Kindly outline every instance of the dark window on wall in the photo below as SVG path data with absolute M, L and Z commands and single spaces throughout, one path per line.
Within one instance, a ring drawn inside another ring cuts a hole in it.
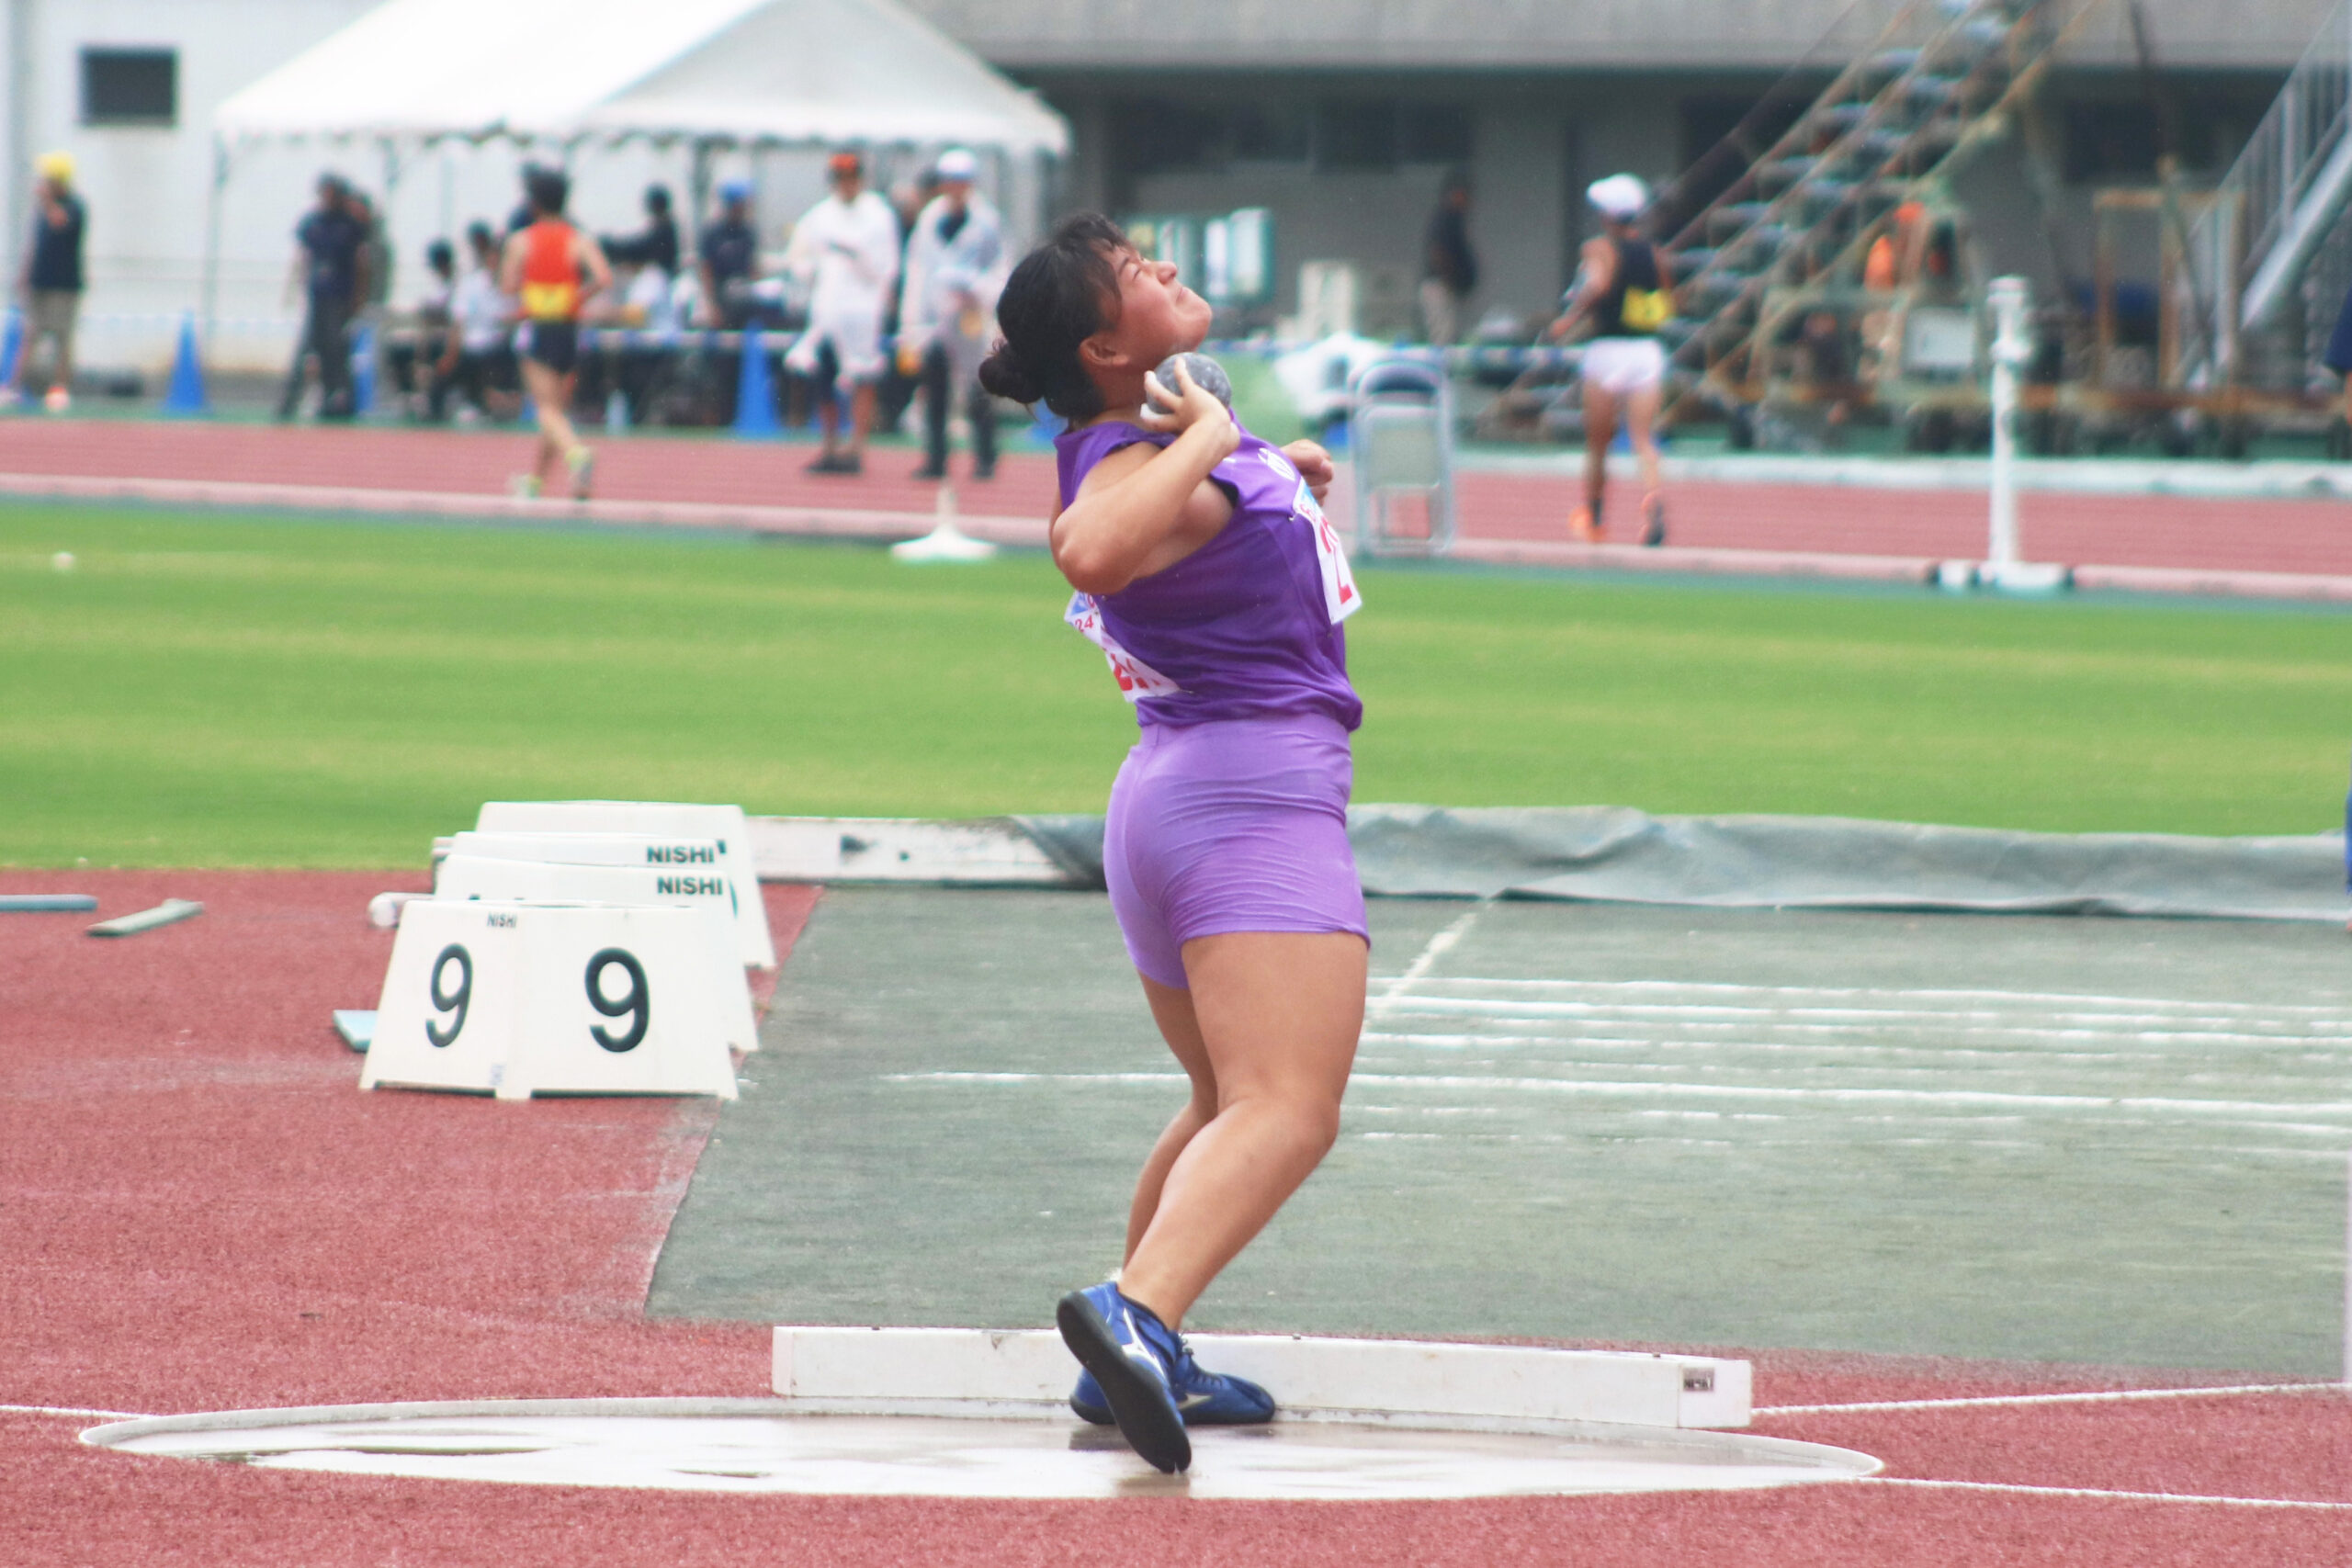
M 1314 122 L 1309 112 L 1293 104 L 1275 107 L 1247 106 L 1234 109 L 1229 125 L 1231 155 L 1235 160 L 1267 163 L 1306 163 L 1311 155 Z
M 1326 169 L 1384 170 L 1395 167 L 1399 154 L 1398 117 L 1394 103 L 1380 101 L 1337 101 L 1323 104 L 1317 115 L 1316 162 Z
M 2154 178 L 2159 141 L 2159 117 L 2155 107 L 2144 100 L 2079 102 L 2064 106 L 2064 175 L 2069 184 L 2088 184 L 2120 179 L 2144 180 Z
M 171 126 L 176 122 L 176 51 L 169 49 L 86 48 L 81 51 L 81 121 L 86 125 Z
M 1686 97 L 1679 103 L 1681 209 L 1667 220 L 1679 223 L 1723 194 L 1794 125 L 1806 105 L 1791 95 L 1770 101 L 1746 96 L 1709 95 Z
M 1126 176 L 1214 168 L 1225 162 L 1225 126 L 1219 114 L 1163 99 L 1139 99 L 1118 105 L 1112 112 L 1110 129 L 1114 167 Z
M 1400 155 L 1405 163 L 1461 164 L 1470 161 L 1473 151 L 1472 116 L 1464 107 L 1457 105 L 1426 104 L 1403 106 L 1399 112 Z

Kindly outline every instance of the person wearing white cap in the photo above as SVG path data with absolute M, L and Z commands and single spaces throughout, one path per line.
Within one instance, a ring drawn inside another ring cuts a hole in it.
M 978 167 L 972 152 L 957 147 L 942 153 L 933 168 L 939 192 L 917 215 L 908 244 L 901 284 L 898 355 L 902 373 L 919 378 L 924 411 L 925 459 L 913 477 L 942 479 L 946 474 L 948 423 L 954 402 L 962 397 L 971 423 L 974 479 L 991 478 L 997 455 L 994 405 L 978 382 L 978 369 L 995 336 L 994 310 L 1009 271 L 1001 219 L 990 201 L 973 188 Z
M 1587 543 L 1601 538 L 1607 453 L 1622 413 L 1639 460 L 1643 490 L 1641 542 L 1648 547 L 1664 543 L 1666 530 L 1655 428 L 1662 400 L 1666 358 L 1657 333 L 1673 314 L 1670 276 L 1666 257 L 1640 233 L 1638 223 L 1649 203 L 1648 186 L 1631 174 L 1618 174 L 1592 183 L 1587 197 L 1603 219 L 1603 232 L 1583 244 L 1578 276 L 1547 336 L 1557 341 L 1582 325 L 1590 328 L 1581 370 L 1586 446 L 1585 502 L 1571 520 L 1572 533 Z
M 831 194 L 819 201 L 796 224 L 786 254 L 786 271 L 813 279 L 808 327 L 785 357 L 786 369 L 818 383 L 818 413 L 824 444 L 808 472 L 854 476 L 862 472 L 864 449 L 874 418 L 876 381 L 887 367 L 881 339 L 883 308 L 899 268 L 899 237 L 897 217 L 883 196 L 864 187 L 864 159 L 854 151 L 834 152 L 828 164 Z M 851 387 L 851 429 L 844 447 L 835 386 L 843 381 Z
M 43 400 L 50 412 L 62 412 L 70 408 L 75 323 L 85 283 L 83 249 L 86 210 L 73 189 L 74 164 L 69 153 L 52 151 L 36 160 L 37 183 L 34 193 L 34 231 L 19 283 L 28 309 L 28 322 L 17 357 L 15 383 L 3 389 L 6 403 L 21 400 L 38 347 L 46 337 L 53 352 L 51 383 Z

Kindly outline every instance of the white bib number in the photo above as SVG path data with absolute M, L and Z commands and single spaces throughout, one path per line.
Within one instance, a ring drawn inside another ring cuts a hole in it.
M 1075 592 L 1064 615 L 1066 621 L 1103 652 L 1123 695 L 1132 704 L 1147 696 L 1163 696 L 1178 693 L 1182 688 L 1127 650 L 1105 628 L 1097 603 L 1091 595 Z
M 1362 607 L 1362 596 L 1354 582 L 1340 539 L 1325 516 L 1306 480 L 1282 453 L 1267 447 L 1261 452 L 1268 464 L 1297 481 L 1293 502 L 1293 513 L 1310 527 L 1317 550 L 1328 617 L 1330 623 L 1337 626 Z

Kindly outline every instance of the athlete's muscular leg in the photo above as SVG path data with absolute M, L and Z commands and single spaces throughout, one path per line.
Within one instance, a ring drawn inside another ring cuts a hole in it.
M 1627 398 L 1625 411 L 1630 442 L 1638 457 L 1643 495 L 1656 494 L 1660 489 L 1659 454 L 1655 431 L 1662 402 L 1663 385 L 1641 388 Z
M 875 417 L 876 400 L 876 387 L 871 380 L 856 383 L 852 394 L 852 428 L 851 451 L 862 458 Z
M 534 470 L 560 475 L 561 460 L 580 444 L 568 416 L 576 376 L 562 374 L 539 362 L 525 356 L 521 367 L 526 387 L 534 402 L 538 430 L 538 444 L 534 463 Z
M 1236 933 L 1193 939 L 1183 946 L 1193 1019 L 1215 1080 L 1216 1114 L 1178 1146 L 1168 1164 L 1151 1216 L 1122 1274 L 1121 1291 L 1176 1327 L 1202 1291 L 1259 1231 L 1318 1164 L 1338 1134 L 1340 1102 L 1362 1027 L 1369 956 L 1363 940 L 1348 933 Z M 1177 1142 L 1183 1116 L 1162 1136 L 1162 1145 Z
M 1215 1117 L 1217 1108 L 1216 1077 L 1193 1011 L 1191 993 L 1139 976 L 1150 1009 L 1165 1041 L 1191 1080 L 1191 1097 L 1159 1137 L 1138 1177 L 1131 1207 L 1123 1262 L 1132 1258 L 1157 1213 L 1168 1171 L 1194 1135 Z
M 1607 452 L 1614 436 L 1617 419 L 1617 400 L 1611 392 L 1588 381 L 1583 388 L 1586 453 L 1584 481 L 1586 502 L 1596 525 L 1601 521 L 1606 484 Z

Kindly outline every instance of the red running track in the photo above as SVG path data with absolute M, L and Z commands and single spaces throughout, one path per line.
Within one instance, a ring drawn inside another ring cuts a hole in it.
M 269 426 L 24 418 L 0 422 L 0 474 L 289 484 L 498 496 L 530 457 L 531 438 L 508 432 Z M 2206 570 L 2352 576 L 2352 511 L 2338 502 L 2028 493 L 2020 498 L 2024 554 L 2032 560 Z M 1984 497 L 1971 491 L 1692 481 L 1668 487 L 1674 543 L 1697 547 L 1972 559 L 1985 547 Z M 695 436 L 636 436 L 598 440 L 598 496 L 609 500 L 929 513 L 936 488 L 910 477 L 918 457 L 905 448 L 876 449 L 863 478 L 808 476 L 809 446 Z M 1566 518 L 1577 498 L 1572 479 L 1472 470 L 1459 478 L 1463 531 L 1476 539 L 1566 541 Z M 959 482 L 958 503 L 966 514 L 1043 518 L 1052 503 L 1052 458 L 1037 451 L 1011 451 L 989 483 Z M 1623 482 L 1611 487 L 1611 515 L 1631 525 L 1636 496 Z
M 467 1097 L 356 1090 L 356 1062 L 327 1028 L 331 1009 L 372 1002 L 391 939 L 363 921 L 369 894 L 422 879 L 366 874 L 0 872 L 0 891 L 94 891 L 107 917 L 179 895 L 207 903 L 198 919 L 114 942 L 83 936 L 89 915 L 0 915 L 0 1404 L 158 1414 L 286 1404 L 531 1396 L 763 1395 L 768 1365 L 763 1325 L 648 1321 L 641 1312 L 653 1259 L 714 1115 L 704 1102 L 565 1099 L 512 1105 Z M 1918 1490 L 1866 1483 L 1758 1494 L 1370 1505 L 1008 1503 L 628 1493 L 309 1474 L 100 1452 L 75 1440 L 87 1418 L 0 1411 L 0 1563 L 23 1568 L 125 1563 L 380 1565 L 1074 1563 L 1281 1565 L 1565 1563 L 1812 1568 L 1817 1563 L 2167 1565 L 2352 1562 L 2352 1514 L 2179 1501 Z M 2352 1500 L 2352 1403 L 2332 1391 L 2143 1404 L 1763 1416 L 1759 1430 L 1864 1448 L 1899 1476 L 2273 1499 Z M 1758 1359 L 1759 1405 L 2145 1385 L 2147 1374 L 1768 1351 Z M 816 900 L 812 889 L 770 888 L 770 913 L 786 950 Z

